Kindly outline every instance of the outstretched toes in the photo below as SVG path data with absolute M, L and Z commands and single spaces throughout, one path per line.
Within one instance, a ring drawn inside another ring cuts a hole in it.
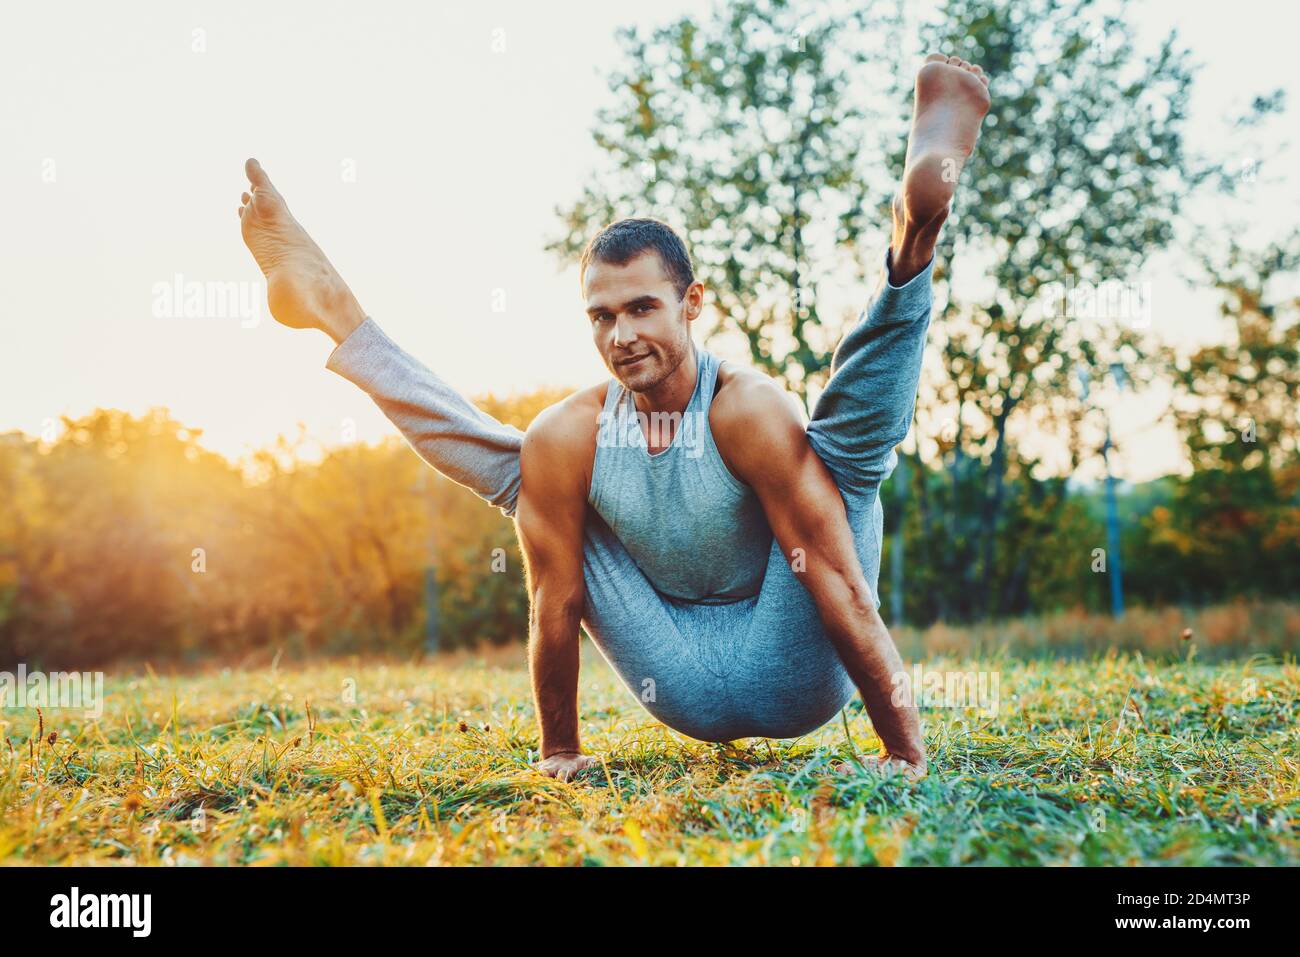
M 241 194 L 240 218 L 244 219 L 250 210 L 260 217 L 269 221 L 289 216 L 287 205 L 270 180 L 268 175 L 257 160 L 250 158 L 245 162 L 245 173 L 250 183 L 249 190 Z
M 973 64 L 956 56 L 951 56 L 939 53 L 933 53 L 926 56 L 925 63 L 942 63 L 965 70 L 980 78 L 987 85 L 988 80 L 982 68 L 977 64 Z

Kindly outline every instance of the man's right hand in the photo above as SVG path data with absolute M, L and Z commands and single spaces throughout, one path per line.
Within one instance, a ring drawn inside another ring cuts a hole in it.
M 888 776 L 900 774 L 910 780 L 920 780 L 928 775 L 928 765 L 925 758 L 910 761 L 890 754 L 886 754 L 863 759 L 867 769 Z
M 554 777 L 562 781 L 569 781 L 582 771 L 599 763 L 595 757 L 576 752 L 558 752 L 538 762 L 537 767 L 541 772 L 550 777 Z
M 832 763 L 832 770 L 838 773 L 851 773 L 859 768 L 886 776 L 901 775 L 912 782 L 928 776 L 928 765 L 925 757 L 911 761 L 886 753 L 879 755 L 857 757 L 854 762 L 840 761 Z

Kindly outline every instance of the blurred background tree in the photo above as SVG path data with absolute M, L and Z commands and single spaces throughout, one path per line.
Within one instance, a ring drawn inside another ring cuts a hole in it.
M 308 653 L 378 652 L 412 654 L 422 651 L 428 614 L 425 573 L 434 569 L 442 648 L 518 640 L 526 635 L 527 601 L 513 525 L 467 490 L 431 471 L 398 439 L 326 450 L 314 458 L 301 436 L 257 453 L 242 469 L 198 445 L 199 436 L 159 409 L 139 418 L 116 410 L 98 410 L 85 418 L 64 420 L 64 429 L 48 446 L 13 432 L 0 440 L 0 670 L 17 664 L 85 667 L 119 659 L 188 659 L 238 656 L 264 648 Z M 523 396 L 480 399 L 479 406 L 521 428 L 564 393 L 546 390 Z
M 1164 600 L 1186 599 L 1185 590 L 1192 583 L 1201 602 L 1237 595 L 1300 594 L 1300 297 L 1283 292 L 1283 283 L 1293 284 L 1300 261 L 1299 231 L 1283 241 L 1250 250 L 1231 237 L 1222 256 L 1200 259 L 1204 282 L 1220 291 L 1226 329 L 1222 341 L 1199 349 L 1172 364 L 1177 397 L 1173 412 L 1186 442 L 1192 473 L 1175 481 L 1169 501 L 1143 518 L 1144 561 L 1166 573 L 1148 584 L 1147 591 Z

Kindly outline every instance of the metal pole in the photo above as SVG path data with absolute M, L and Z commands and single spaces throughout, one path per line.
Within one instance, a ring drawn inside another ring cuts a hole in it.
M 1107 422 L 1105 440 L 1102 450 L 1106 473 L 1105 488 L 1105 496 L 1108 548 L 1107 566 L 1110 580 L 1111 606 L 1113 617 L 1120 618 L 1124 613 L 1124 603 L 1120 546 L 1120 530 L 1115 489 L 1115 482 L 1110 463 L 1109 454 L 1112 447 L 1108 420 Z
M 439 646 L 438 621 L 438 597 L 435 570 L 430 563 L 425 570 L 425 579 L 424 588 L 426 611 L 425 638 L 425 650 L 429 653 L 437 653 Z
M 891 554 L 891 625 L 895 627 L 903 626 L 904 619 L 904 522 L 908 475 L 905 456 L 899 456 L 894 482 L 898 501 L 897 522 Z
M 432 654 L 439 650 L 438 596 L 436 574 L 436 545 L 434 529 L 436 524 L 429 492 L 429 473 L 427 468 L 421 468 L 420 475 L 419 491 L 426 504 L 429 524 L 426 561 L 424 572 L 424 599 L 426 615 L 424 642 L 425 652 Z

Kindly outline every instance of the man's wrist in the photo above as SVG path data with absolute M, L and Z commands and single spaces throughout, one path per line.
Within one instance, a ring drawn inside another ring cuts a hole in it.
M 914 765 L 923 766 L 927 764 L 927 756 L 924 749 L 905 749 L 891 750 L 888 752 L 890 756 Z
M 581 756 L 583 753 L 579 746 L 573 746 L 571 747 L 565 747 L 543 748 L 541 754 L 543 759 L 560 756 Z
M 934 258 L 938 239 L 947 216 L 947 211 L 927 222 L 917 223 L 910 221 L 896 204 L 895 211 L 895 227 L 889 255 L 890 266 L 888 280 L 895 287 L 904 285 L 921 273 Z

